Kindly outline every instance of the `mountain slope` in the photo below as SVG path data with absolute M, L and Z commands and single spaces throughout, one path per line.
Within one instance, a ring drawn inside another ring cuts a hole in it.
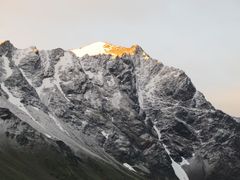
M 33 47 L 25 49 L 17 49 L 8 40 L 0 45 L 0 104 L 1 109 L 0 116 L 2 140 L 2 147 L 7 141 L 7 146 L 11 151 L 3 149 L 1 158 L 8 157 L 18 162 L 9 164 L 2 163 L 0 168 L 18 172 L 15 176 L 26 176 L 26 172 L 31 166 L 36 167 L 33 174 L 28 174 L 28 179 L 32 179 L 34 174 L 40 173 L 44 179 L 111 179 L 139 179 L 202 180 L 238 180 L 240 176 L 240 154 L 238 150 L 240 146 L 240 124 L 233 118 L 214 108 L 195 87 L 183 71 L 165 65 L 149 56 L 137 45 L 127 48 L 99 42 L 83 48 L 66 51 L 60 48 L 51 50 L 39 50 Z M 14 166 L 19 163 L 30 164 L 23 169 Z M 13 178 L 9 176 L 10 172 L 4 170 L 0 173 L 5 173 L 5 180 Z M 27 153 L 31 152 L 33 156 L 23 156 L 19 158 L 19 152 Z M 25 131 L 25 126 L 38 136 L 29 135 Z M 32 158 L 43 163 L 30 163 Z M 53 159 L 64 159 L 58 162 Z M 7 153 L 13 151 L 13 155 Z M 53 154 L 49 158 L 47 154 Z

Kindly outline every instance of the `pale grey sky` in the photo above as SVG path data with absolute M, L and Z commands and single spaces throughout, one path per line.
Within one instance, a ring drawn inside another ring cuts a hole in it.
M 67 49 L 80 47 L 96 41 L 104 41 L 119 45 L 130 46 L 133 44 L 139 44 L 149 54 L 153 57 L 160 60 L 165 64 L 183 69 L 191 78 L 196 87 L 205 94 L 206 98 L 212 102 L 215 106 L 232 115 L 240 116 L 240 0 L 40 0 L 0 0 L 0 40 L 9 39 L 17 48 L 24 48 L 34 45 L 41 49 L 49 49 L 59 47 Z

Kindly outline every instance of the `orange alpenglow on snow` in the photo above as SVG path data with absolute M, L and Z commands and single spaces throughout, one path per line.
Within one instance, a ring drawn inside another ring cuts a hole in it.
M 133 46 L 129 48 L 120 46 L 113 45 L 108 43 L 107 42 L 104 46 L 104 51 L 105 49 L 106 54 L 110 54 L 114 56 L 118 56 L 120 57 L 124 55 L 124 54 L 133 55 L 135 54 L 137 49 L 137 45 L 133 45 Z
M 129 55 L 133 55 L 136 53 L 138 46 L 139 45 L 133 45 L 133 46 L 129 48 L 120 46 L 113 45 L 109 43 L 101 42 L 97 42 L 92 44 L 91 44 L 87 46 L 77 49 L 73 49 L 71 50 L 75 55 L 79 57 L 83 57 L 83 56 L 88 54 L 88 55 L 92 56 L 102 54 L 107 54 L 111 55 L 115 57 L 121 57 L 125 54 Z

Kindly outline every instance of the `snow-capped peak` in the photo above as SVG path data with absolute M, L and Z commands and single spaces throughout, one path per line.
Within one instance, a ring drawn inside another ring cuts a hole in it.
M 105 54 L 109 54 L 113 56 L 117 56 L 121 57 L 124 54 L 134 55 L 138 46 L 137 45 L 133 45 L 133 46 L 129 48 L 127 47 L 118 46 L 110 44 L 110 43 L 101 42 L 97 42 L 95 43 L 94 43 L 79 49 L 75 49 L 71 50 L 76 56 L 81 57 L 82 57 L 87 54 L 91 56 Z
M 105 54 L 104 45 L 106 44 L 103 42 L 97 42 L 95 43 L 94 43 L 79 49 L 75 49 L 71 50 L 76 56 L 81 57 L 87 54 L 91 56 L 92 56 L 100 54 Z

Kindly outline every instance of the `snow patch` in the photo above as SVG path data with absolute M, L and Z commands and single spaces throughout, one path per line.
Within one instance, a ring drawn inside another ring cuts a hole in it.
M 4 84 L 3 82 L 1 85 L 1 87 L 5 92 L 9 96 L 8 101 L 19 108 L 20 109 L 26 114 L 35 122 L 42 127 L 43 127 L 39 122 L 35 120 L 35 119 L 28 111 L 25 107 L 24 104 L 21 103 L 20 98 L 17 98 L 12 95 L 12 94 Z
M 182 167 L 172 159 L 170 155 L 170 151 L 168 150 L 166 145 L 164 143 L 163 145 L 165 150 L 169 156 L 172 162 L 172 166 L 175 173 L 179 180 L 189 180 L 189 179 L 186 173 Z M 161 134 L 159 130 L 156 126 L 155 124 L 154 126 L 153 126 L 156 132 L 157 132 L 158 138 L 160 141 L 161 139 Z
M 94 75 L 95 74 L 90 71 L 86 71 L 84 72 L 88 75 L 89 79 L 93 79 Z
M 72 58 L 70 54 L 69 53 L 65 53 L 63 57 L 61 57 L 59 61 L 55 66 L 55 75 L 54 73 L 55 84 L 58 88 L 64 97 L 67 101 L 70 101 L 66 96 L 63 91 L 60 85 L 61 82 L 60 77 L 61 72 L 64 71 L 65 68 L 74 66 L 73 62 L 71 60 Z
M 9 101 L 10 102 L 18 107 L 23 111 L 29 116 L 32 118 L 32 117 L 23 104 L 21 103 L 19 98 L 14 97 L 8 89 L 4 84 L 3 82 L 1 85 L 1 88 L 6 92 L 9 97 L 8 99 Z
M 54 122 L 57 126 L 57 128 L 58 126 L 60 130 L 65 133 L 69 135 L 69 133 L 64 129 L 59 121 L 51 114 L 49 114 L 50 118 L 54 120 Z
M 44 134 L 46 135 L 46 137 L 51 138 L 53 137 L 48 134 Z
M 13 61 L 14 61 L 16 66 L 18 66 L 23 58 L 25 58 L 29 53 L 33 51 L 33 49 L 32 48 L 29 48 L 25 49 L 20 49 L 16 50 L 13 57 Z
M 44 80 L 43 78 L 42 85 L 40 87 L 36 87 L 35 89 L 38 95 L 41 100 L 41 101 L 45 102 L 44 97 L 42 95 L 45 91 L 45 89 L 53 88 L 55 86 L 53 82 L 53 78 L 45 78 Z M 48 104 L 49 99 L 45 101 L 48 102 L 44 104 Z
M 102 135 L 107 139 L 108 139 L 109 134 L 107 133 L 103 130 L 102 132 L 101 130 Z
M 138 96 L 139 98 L 138 99 L 140 107 L 143 107 L 144 103 L 144 94 L 143 96 L 144 93 L 142 92 L 144 91 L 139 88 L 138 91 Z
M 82 57 L 85 55 L 94 56 L 94 55 L 105 54 L 105 50 L 104 47 L 106 43 L 102 42 L 98 42 L 94 43 L 79 49 L 75 49 L 71 50 L 76 56 L 81 58 Z
M 42 85 L 41 86 L 36 88 L 36 90 L 38 93 L 39 94 L 45 89 L 51 88 L 55 86 L 54 85 L 53 80 L 54 82 L 53 78 L 45 78 L 44 80 L 43 78 Z
M 122 96 L 120 92 L 117 92 L 113 94 L 113 97 L 111 101 L 113 106 L 117 109 L 120 109 L 120 104 Z
M 65 68 L 73 66 L 73 64 L 71 60 L 73 58 L 71 58 L 69 53 L 65 53 L 64 55 L 55 66 L 55 72 L 54 77 L 47 78 L 43 79 L 42 84 L 41 86 L 36 88 L 37 94 L 38 92 L 39 97 L 41 97 L 42 92 L 43 94 L 45 89 L 54 88 L 55 85 L 59 91 L 60 91 L 64 98 L 68 101 L 70 101 L 66 96 L 62 89 L 60 83 L 61 85 L 60 75 Z M 46 66 L 49 66 L 46 61 Z M 45 56 L 47 56 L 46 53 Z
M 6 79 L 12 75 L 13 71 L 10 67 L 10 63 L 7 57 L 6 56 L 2 56 L 4 71 L 5 69 L 5 74 L 6 78 L 5 76 Z
M 44 51 L 40 51 L 41 63 L 43 67 L 44 71 L 44 74 L 48 74 L 47 73 L 50 67 L 50 63 L 51 61 L 49 57 L 48 51 L 42 50 Z
M 32 107 L 33 109 L 37 111 L 40 111 L 37 107 L 33 106 Z
M 181 166 L 186 165 L 190 165 L 190 164 L 183 156 L 182 158 L 182 162 L 180 164 Z
M 149 54 L 148 56 L 144 51 L 142 54 L 142 55 L 144 59 L 145 60 L 149 60 L 150 58 Z
M 131 171 L 137 172 L 136 171 L 132 166 L 127 163 L 123 163 L 123 165 Z
M 86 121 L 81 121 L 82 125 L 81 124 L 82 128 L 86 128 L 84 127 L 89 123 Z

